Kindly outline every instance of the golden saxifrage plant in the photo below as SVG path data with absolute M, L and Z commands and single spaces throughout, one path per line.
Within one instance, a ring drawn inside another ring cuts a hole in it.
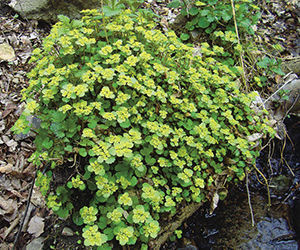
M 254 113 L 249 106 L 255 95 L 240 93 L 234 73 L 211 57 L 210 48 L 205 45 L 201 51 L 201 55 L 195 53 L 194 49 L 180 42 L 173 31 L 164 33 L 155 28 L 155 23 L 148 21 L 140 14 L 127 10 L 116 16 L 104 17 L 96 10 L 84 10 L 82 20 L 72 20 L 60 15 L 60 21 L 52 27 L 51 33 L 44 41 L 42 49 L 35 49 L 31 59 L 36 65 L 28 75 L 30 79 L 28 88 L 23 90 L 23 98 L 27 103 L 26 108 L 14 127 L 15 132 L 27 132 L 30 128 L 27 119 L 28 114 L 37 117 L 42 121 L 35 140 L 36 150 L 31 159 L 37 166 L 46 161 L 51 164 L 51 170 L 43 174 L 39 171 L 37 183 L 46 195 L 47 205 L 63 218 L 71 215 L 75 224 L 83 226 L 84 245 L 110 249 L 114 238 L 121 245 L 132 245 L 140 243 L 145 249 L 149 240 L 158 237 L 162 215 L 175 214 L 183 204 L 205 201 L 208 188 L 214 186 L 218 175 L 226 176 L 227 180 L 242 179 L 247 166 L 255 161 L 259 150 L 245 138 L 254 133 L 274 133 L 263 114 Z M 75 162 L 80 157 L 81 166 L 73 167 L 73 174 L 65 177 L 65 185 L 58 186 L 56 190 L 50 190 L 52 173 L 70 167 L 65 160 L 74 157 Z M 75 192 L 85 197 L 84 204 L 75 201 Z

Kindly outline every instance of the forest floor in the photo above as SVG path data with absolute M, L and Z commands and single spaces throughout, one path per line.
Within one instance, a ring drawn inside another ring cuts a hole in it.
M 18 236 L 18 249 L 41 249 L 43 245 L 42 241 L 46 238 L 54 227 L 60 224 L 57 236 L 62 234 L 65 238 L 72 237 L 72 242 L 77 239 L 73 229 L 65 226 L 66 222 L 59 222 L 55 216 L 46 208 L 44 200 L 38 188 L 34 187 L 29 204 L 28 199 L 35 174 L 35 167 L 27 161 L 34 150 L 33 138 L 30 134 L 25 136 L 13 135 L 11 128 L 22 112 L 24 104 L 21 100 L 21 90 L 27 86 L 28 82 L 26 74 L 33 67 L 28 63 L 32 50 L 37 47 L 41 46 L 42 40 L 50 31 L 50 25 L 34 20 L 25 20 L 20 17 L 2 2 L 0 6 L 0 45 L 7 42 L 14 51 L 6 51 L 5 58 L 0 49 L 0 178 L 0 250 L 12 249 L 27 208 L 26 216 L 21 232 Z M 275 0 L 277 1 L 258 1 L 263 12 L 261 21 L 257 27 L 257 33 L 264 35 L 257 36 L 256 43 L 272 45 L 280 43 L 284 50 L 277 56 L 285 60 L 293 58 L 299 58 L 300 52 L 299 22 L 300 16 L 299 4 L 295 1 Z M 174 18 L 174 13 L 170 12 L 165 2 L 152 0 L 147 3 L 156 13 L 163 17 L 160 25 L 165 25 L 170 19 Z M 55 248 L 68 248 L 57 242 Z M 278 82 L 279 75 L 274 75 L 274 83 Z M 13 60 L 8 60 L 9 56 L 13 57 Z

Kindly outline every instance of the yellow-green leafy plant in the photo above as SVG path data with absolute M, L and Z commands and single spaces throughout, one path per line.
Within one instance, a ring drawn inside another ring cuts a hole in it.
M 233 72 L 210 56 L 210 47 L 204 47 L 202 53 L 195 53 L 194 49 L 182 43 L 172 30 L 165 33 L 155 28 L 156 24 L 146 20 L 138 13 L 132 13 L 128 10 L 111 17 L 104 16 L 96 10 L 84 10 L 82 20 L 72 20 L 60 15 L 60 21 L 54 25 L 49 36 L 44 40 L 42 48 L 34 50 L 31 60 L 36 65 L 28 75 L 30 79 L 28 88 L 23 90 L 23 98 L 27 103 L 26 109 L 14 127 L 15 132 L 28 131 L 27 115 L 32 115 L 41 119 L 41 126 L 36 131 L 36 151 L 31 158 L 34 164 L 49 163 L 54 173 L 64 172 L 65 184 L 57 187 L 54 178 L 47 204 L 65 218 L 71 213 L 74 223 L 83 227 L 84 245 L 112 249 L 115 238 L 122 246 L 140 244 L 144 250 L 149 240 L 158 236 L 161 228 L 162 217 L 168 214 L 174 215 L 181 207 L 192 202 L 201 202 L 207 199 L 208 189 L 213 189 L 220 175 L 229 181 L 243 179 L 245 171 L 258 155 L 258 147 L 246 138 L 254 133 L 273 133 L 264 114 L 254 113 L 249 105 L 256 94 L 241 94 Z M 44 187 L 48 185 L 40 173 L 37 182 Z

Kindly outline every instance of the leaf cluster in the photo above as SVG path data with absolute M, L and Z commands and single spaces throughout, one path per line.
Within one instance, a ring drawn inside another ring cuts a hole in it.
M 185 24 L 185 28 L 190 32 L 198 29 L 203 30 L 208 34 L 211 34 L 216 31 L 234 31 L 234 19 L 233 14 L 232 5 L 230 0 L 221 1 L 215 0 L 205 0 L 201 1 L 187 0 L 173 0 L 168 6 L 172 8 L 181 8 L 181 14 L 188 18 L 188 22 Z M 260 16 L 259 9 L 252 0 L 237 0 L 239 1 L 234 1 L 235 5 L 235 19 L 239 26 L 240 31 L 248 33 L 253 35 L 254 32 L 251 26 L 257 23 Z M 191 37 L 187 32 L 180 35 L 182 40 L 187 40 Z
M 182 43 L 172 30 L 165 33 L 155 28 L 156 24 L 144 18 L 142 14 L 125 10 L 118 15 L 106 16 L 96 10 L 84 10 L 82 20 L 70 20 L 62 15 L 59 22 L 52 27 L 51 34 L 43 41 L 43 48 L 35 50 L 31 59 L 36 65 L 28 75 L 30 79 L 28 88 L 23 91 L 23 98 L 27 103 L 25 111 L 41 120 L 41 126 L 36 130 L 36 151 L 32 157 L 36 165 L 46 160 L 54 170 L 59 171 L 66 167 L 66 159 L 80 157 L 82 163 L 78 168 L 75 161 L 73 177 L 66 176 L 65 185 L 57 187 L 56 193 L 50 193 L 47 198 L 49 206 L 63 218 L 72 213 L 73 222 L 83 226 L 84 245 L 111 249 L 113 238 L 121 245 L 134 245 L 137 241 L 145 243 L 159 235 L 162 218 L 167 214 L 174 215 L 182 204 L 205 201 L 210 188 L 216 185 L 218 176 L 223 175 L 229 180 L 237 178 L 243 179 L 246 166 L 255 162 L 258 152 L 254 142 L 247 141 L 247 137 L 254 133 L 273 133 L 264 114 L 256 113 L 249 106 L 255 97 L 253 93 L 245 94 L 240 92 L 235 75 L 227 66 L 220 63 L 211 56 L 213 48 L 206 44 L 201 47 L 201 56 L 191 47 Z M 79 192 L 81 197 L 90 192 L 92 198 L 86 197 L 85 204 L 79 208 L 74 195 Z M 47 191 L 51 177 L 40 175 L 37 181 Z M 26 122 L 22 116 L 18 122 L 18 130 L 29 128 Z

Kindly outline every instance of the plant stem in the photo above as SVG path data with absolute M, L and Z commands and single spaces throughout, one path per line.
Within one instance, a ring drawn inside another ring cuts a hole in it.
M 238 41 L 238 45 L 241 45 L 239 35 L 237 23 L 236 18 L 234 3 L 234 0 L 231 0 L 232 11 L 233 17 L 235 28 L 236 34 Z M 246 79 L 245 69 L 243 59 L 243 51 L 241 51 L 240 54 L 240 63 L 243 70 L 243 81 L 246 91 L 248 90 L 248 87 Z
M 107 43 L 109 42 L 106 29 L 106 25 L 104 13 L 103 6 L 103 0 L 99 1 L 101 2 L 101 7 L 102 15 L 102 19 L 104 28 L 103 29 L 105 33 L 105 36 Z

